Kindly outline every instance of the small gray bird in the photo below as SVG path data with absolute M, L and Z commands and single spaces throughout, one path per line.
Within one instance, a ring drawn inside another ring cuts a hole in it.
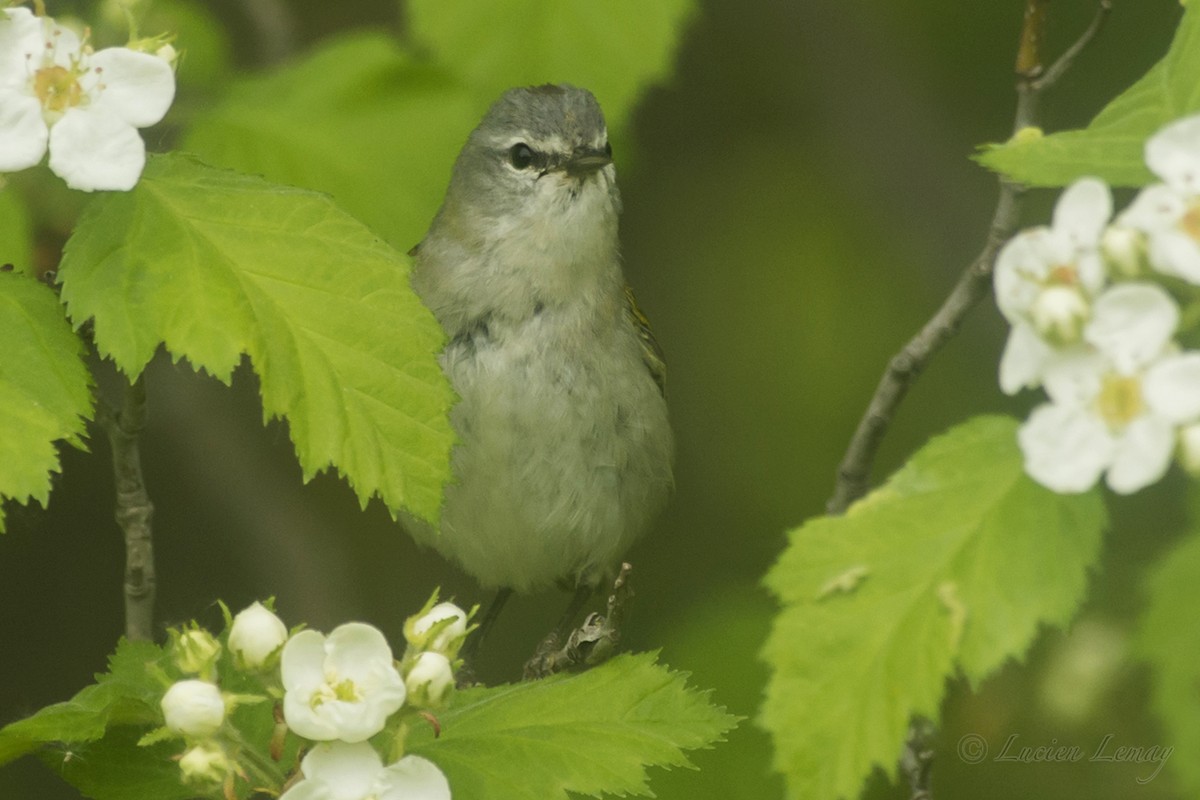
M 572 614 L 595 586 L 613 574 L 621 555 L 648 526 L 672 487 L 672 439 L 664 396 L 665 364 L 645 318 L 639 311 L 622 275 L 618 236 L 619 196 L 604 117 L 592 93 L 572 86 L 547 85 L 509 90 L 493 104 L 458 156 L 444 201 L 424 239 L 414 249 L 413 285 L 450 337 L 440 363 L 460 398 L 450 417 L 460 439 L 451 457 L 455 479 L 446 489 L 439 531 L 422 524 L 409 524 L 414 537 L 457 562 L 484 586 L 501 588 L 488 620 L 511 591 L 535 590 L 557 582 L 581 588 Z

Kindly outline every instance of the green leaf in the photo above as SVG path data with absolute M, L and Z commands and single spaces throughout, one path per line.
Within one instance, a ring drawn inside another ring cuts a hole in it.
M 408 261 L 322 195 L 208 167 L 188 157 L 153 157 L 134 191 L 97 197 L 66 246 L 61 272 L 62 294 L 76 326 L 93 318 L 96 346 L 130 376 L 137 376 L 160 344 L 225 382 L 245 352 L 260 376 L 265 417 L 286 416 L 305 479 L 332 465 L 347 477 L 364 504 L 376 493 L 391 510 L 405 507 L 426 519 L 436 519 L 443 485 L 448 479 L 452 434 L 447 417 L 453 395 L 435 359 L 444 339 L 439 325 L 408 286 Z
M 540 681 L 459 692 L 448 710 L 438 715 L 442 730 L 436 740 L 426 726 L 414 730 L 408 751 L 428 757 L 443 769 L 456 797 L 516 800 L 567 800 L 569 792 L 592 796 L 604 794 L 649 796 L 646 767 L 690 766 L 684 751 L 711 746 L 736 725 L 737 719 L 709 703 L 708 694 L 686 686 L 686 676 L 657 665 L 655 653 L 623 654 L 598 667 L 577 675 L 559 675 Z
M 1072 496 L 1055 495 L 1026 478 L 1016 440 L 1016 421 L 1003 417 L 978 417 L 932 440 L 883 486 L 850 508 L 844 516 L 815 518 L 790 534 L 791 544 L 765 579 L 783 605 L 763 653 L 773 670 L 760 720 L 775 735 L 775 767 L 785 775 L 790 797 L 854 797 L 875 765 L 893 775 L 910 718 L 916 714 L 936 719 L 946 679 L 960 669 L 975 686 L 1009 658 L 1023 656 L 1041 624 L 1062 625 L 1070 620 L 1085 592 L 1087 570 L 1096 560 L 1106 519 L 1098 491 Z
M 30 717 L 11 723 L 0 730 L 0 765 L 33 751 L 43 744 L 54 742 L 73 744 L 99 741 L 113 725 L 145 725 L 161 721 L 157 705 L 164 688 L 154 678 L 147 665 L 162 664 L 167 657 L 162 648 L 147 642 L 133 642 L 123 639 L 109 661 L 109 672 L 96 676 L 97 683 L 85 688 L 68 701 L 47 706 Z
M 1200 628 L 1195 623 L 1195 609 L 1200 606 L 1200 531 L 1186 539 L 1169 554 L 1155 570 L 1148 584 L 1149 602 L 1143 616 L 1135 643 L 1135 653 L 1151 667 L 1151 705 L 1168 734 L 1165 738 L 1180 755 L 1200 752 Z M 1169 769 L 1173 770 L 1183 794 L 1194 796 L 1200 791 L 1200 762 L 1193 758 L 1177 757 L 1169 760 Z
M 29 273 L 32 266 L 32 233 L 29 215 L 21 198 L 15 191 L 0 188 L 0 265 L 10 264 L 16 272 Z
M 441 70 L 416 62 L 383 33 L 355 33 L 330 40 L 305 58 L 269 74 L 234 81 L 224 101 L 197 117 L 182 146 L 215 164 L 262 175 L 275 182 L 331 193 L 338 204 L 388 241 L 406 250 L 422 238 L 443 196 L 455 156 L 479 117 L 467 93 Z
M 89 374 L 82 360 L 82 343 L 71 331 L 54 291 L 24 275 L 0 272 L 0 339 L 5 345 L 0 363 L 0 428 L 3 432 L 5 457 L 0 460 L 0 496 L 24 503 L 33 499 L 45 506 L 50 492 L 50 474 L 59 470 L 60 464 L 56 442 L 63 440 L 82 449 L 85 420 L 93 414 Z M 4 521 L 0 515 L 0 532 Z
M 1200 13 L 1193 5 L 1186 10 L 1168 53 L 1137 82 L 1105 107 L 1085 129 L 1062 132 L 1039 138 L 1016 140 L 992 147 L 976 157 L 980 163 L 1015 180 L 1034 186 L 1064 186 L 1083 176 L 1097 176 L 1116 186 L 1143 186 L 1155 180 L 1143 162 L 1144 142 L 1167 123 L 1200 110 Z
M 137 741 L 142 729 L 129 727 L 113 728 L 102 740 L 67 749 L 50 748 L 38 751 L 38 757 L 49 767 L 91 800 L 187 800 L 198 796 L 197 791 L 182 782 L 178 764 L 173 758 L 183 750 L 183 743 L 179 739 L 139 748 Z
M 438 58 L 468 82 L 481 103 L 488 104 L 508 88 L 524 85 L 566 82 L 590 89 L 603 105 L 610 128 L 620 128 L 628 121 L 640 93 L 648 85 L 662 80 L 670 73 L 681 34 L 694 4 L 688 0 L 609 0 L 602 4 L 537 0 L 460 0 L 450 3 L 439 0 L 411 0 L 406 4 L 415 40 L 430 45 Z

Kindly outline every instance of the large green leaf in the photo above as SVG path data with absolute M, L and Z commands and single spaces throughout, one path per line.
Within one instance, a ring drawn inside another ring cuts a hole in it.
M 11 723 L 0 730 L 0 766 L 45 744 L 58 742 L 76 745 L 98 741 L 103 737 L 110 726 L 124 724 L 149 725 L 159 723 L 157 703 L 164 687 L 154 679 L 154 667 L 162 665 L 166 657 L 162 648 L 151 643 L 122 640 L 109 660 L 109 672 L 96 676 L 97 683 L 86 687 L 68 701 L 47 706 L 30 717 Z
M 736 725 L 737 719 L 711 704 L 706 693 L 686 686 L 685 677 L 656 664 L 655 654 L 625 654 L 579 675 L 561 675 L 540 681 L 460 692 L 447 712 L 439 714 L 442 731 L 436 740 L 427 727 L 414 732 L 409 750 L 434 760 L 447 775 L 455 797 L 512 800 L 568 800 L 568 792 L 586 795 L 650 795 L 645 768 L 690 766 L 684 751 L 711 746 Z
M 50 474 L 59 470 L 58 440 L 82 447 L 85 419 L 92 415 L 91 380 L 82 359 L 83 344 L 71 330 L 56 296 L 49 288 L 24 275 L 0 272 L 0 340 L 5 348 L 0 361 L 0 426 L 4 443 L 4 457 L 0 459 L 0 496 L 24 503 L 32 499 L 46 505 L 50 491 Z M 3 518 L 0 514 L 0 531 L 3 531 Z
M 669 75 L 686 20 L 693 7 L 691 0 L 608 0 L 602 4 L 548 0 L 409 0 L 407 5 L 415 40 L 428 44 L 443 63 L 462 76 L 485 104 L 508 88 L 522 85 L 566 82 L 590 89 L 603 105 L 610 128 L 619 128 L 628 120 L 642 88 Z
M 383 33 L 356 33 L 329 40 L 303 59 L 268 74 L 234 81 L 225 99 L 197 117 L 183 145 L 212 163 L 261 175 L 275 182 L 331 193 L 337 203 L 390 242 L 404 250 L 421 240 L 448 184 L 453 159 L 479 116 L 467 93 L 441 70 L 416 62 Z
M 989 149 L 977 157 L 982 164 L 1015 180 L 1034 186 L 1064 186 L 1083 176 L 1097 176 L 1116 186 L 1143 186 L 1155 179 L 1142 161 L 1145 140 L 1167 123 L 1200 110 L 1200 11 L 1190 7 L 1185 13 L 1168 53 L 1136 83 L 1106 106 L 1086 128 L 1035 138 L 1019 137 L 1015 140 Z
M 1149 582 L 1149 603 L 1143 617 L 1135 644 L 1138 655 L 1151 666 L 1151 704 L 1167 732 L 1166 739 L 1178 754 L 1168 762 L 1186 795 L 1194 796 L 1200 792 L 1200 761 L 1185 755 L 1200 752 L 1200 629 L 1196 622 L 1195 610 L 1200 607 L 1200 535 L 1193 534 L 1164 559 Z
M 893 774 L 909 721 L 915 713 L 936 719 L 946 679 L 959 669 L 976 685 L 1008 658 L 1022 656 L 1041 624 L 1063 625 L 1071 618 L 1085 591 L 1087 570 L 1097 557 L 1106 516 L 1097 491 L 1075 496 L 1055 495 L 1024 476 L 1013 419 L 980 416 L 931 441 L 882 487 L 849 509 L 845 516 L 815 518 L 791 533 L 791 543 L 766 580 L 783 605 L 763 653 L 773 669 L 760 719 L 776 738 L 776 766 L 786 777 L 790 797 L 855 797 L 874 765 Z
M 435 359 L 444 338 L 439 326 L 408 286 L 408 261 L 322 195 L 207 166 L 187 157 L 153 157 L 135 190 L 96 198 L 67 245 L 61 269 L 62 293 L 76 326 L 93 318 L 96 346 L 130 376 L 137 376 L 162 342 L 169 351 L 226 382 L 245 352 L 261 378 L 264 415 L 286 417 L 306 479 L 331 465 L 347 477 L 363 503 L 377 493 L 391 510 L 404 506 L 427 519 L 436 519 L 453 437 L 446 417 L 453 395 Z

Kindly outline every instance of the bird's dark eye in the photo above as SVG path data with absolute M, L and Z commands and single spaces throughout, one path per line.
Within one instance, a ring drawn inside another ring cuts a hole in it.
M 610 142 L 606 141 L 604 147 L 604 151 L 606 155 L 610 158 L 612 157 L 613 153 L 612 147 Z
M 527 169 L 533 165 L 536 159 L 536 153 L 531 147 L 524 143 L 517 143 L 510 148 L 509 154 L 510 160 L 513 166 L 518 169 Z

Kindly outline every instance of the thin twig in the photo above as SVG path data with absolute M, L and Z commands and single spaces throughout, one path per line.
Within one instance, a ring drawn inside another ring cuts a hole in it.
M 272 65 L 283 61 L 295 51 L 297 42 L 296 23 L 293 13 L 284 0 L 245 0 L 244 10 L 256 31 L 261 57 L 260 62 L 264 65 Z
M 840 514 L 866 493 L 875 456 L 896 410 L 914 381 L 932 357 L 957 331 L 968 313 L 989 291 L 994 262 L 999 250 L 1012 234 L 1018 222 L 1024 187 L 1001 178 L 996 207 L 981 251 L 966 268 L 942 305 L 933 316 L 890 361 L 853 436 L 838 470 L 834 492 L 826 507 L 829 514 Z M 1096 15 L 1085 32 L 1049 69 L 1043 68 L 1040 50 L 1046 18 L 1045 7 L 1048 0 L 1026 0 L 1026 15 L 1017 58 L 1017 97 L 1013 133 L 1036 124 L 1038 100 L 1066 71 L 1083 48 L 1092 41 L 1103 25 L 1111 9 L 1111 0 L 1101 0 Z
M 97 419 L 106 429 L 111 447 L 116 490 L 116 519 L 123 532 L 126 549 L 126 562 L 124 584 L 125 606 L 125 636 L 132 640 L 152 640 L 156 583 L 151 522 L 153 514 L 153 506 L 145 489 L 140 458 L 139 437 L 146 420 L 146 396 L 143 377 L 131 383 L 124 379 L 121 408 L 114 412 L 101 404 Z
M 841 514 L 867 491 L 875 456 L 898 406 L 930 359 L 958 330 L 969 311 L 989 292 L 995 258 L 1018 224 L 1024 187 L 1001 177 L 997 203 L 981 252 L 964 270 L 947 298 L 929 321 L 890 360 L 838 468 L 834 493 L 826 505 L 830 515 Z M 1099 32 L 1111 11 L 1111 0 L 1100 0 L 1097 12 L 1088 28 L 1048 69 L 1043 66 L 1043 45 L 1049 0 L 1026 0 L 1024 18 L 1015 65 L 1017 98 L 1013 126 L 1013 134 L 1037 124 L 1039 100 L 1043 92 L 1052 87 Z M 930 800 L 934 750 L 928 745 L 933 734 L 933 723 L 924 719 L 913 719 L 900 764 L 909 780 L 912 800 Z

